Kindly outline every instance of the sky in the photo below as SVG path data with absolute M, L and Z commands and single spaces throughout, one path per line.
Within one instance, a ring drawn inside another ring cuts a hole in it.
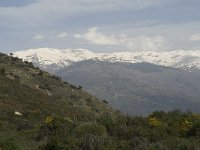
M 0 51 L 5 53 L 34 48 L 41 48 L 45 47 L 62 49 L 73 48 L 82 48 L 91 50 L 95 52 L 105 52 L 128 51 L 136 52 L 137 51 L 168 51 L 180 49 L 187 50 L 200 50 L 200 0 L 0 0 Z

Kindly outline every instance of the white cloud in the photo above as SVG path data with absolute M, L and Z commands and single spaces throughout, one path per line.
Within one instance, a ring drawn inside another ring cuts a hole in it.
M 34 36 L 33 39 L 36 40 L 40 40 L 44 39 L 44 36 L 40 34 L 38 34 Z
M 97 31 L 97 28 L 92 28 L 90 29 L 89 29 L 87 33 L 80 35 L 82 34 L 77 34 L 73 35 L 75 36 L 75 38 L 88 40 L 90 43 L 102 45 L 117 45 L 117 40 L 113 35 L 109 36 L 107 36 Z
M 192 36 L 191 34 L 190 40 L 193 41 L 200 41 L 200 34 L 193 34 Z
M 62 33 L 57 34 L 57 38 L 64 38 L 68 35 L 67 34 L 66 32 L 62 32 Z
M 81 39 L 82 37 L 82 35 L 80 34 L 74 34 L 73 36 L 78 39 Z
M 166 44 L 164 38 L 160 36 L 155 36 L 151 37 L 144 35 L 136 37 L 129 37 L 125 35 L 117 35 L 119 36 L 111 35 L 106 35 L 98 31 L 98 28 L 91 28 L 85 33 L 81 35 L 82 34 L 75 34 L 74 37 L 78 39 L 83 39 L 88 41 L 93 44 L 103 45 L 112 46 L 116 46 L 123 47 L 129 50 L 136 51 L 140 51 L 140 50 L 144 51 L 149 50 L 162 50 L 166 49 Z

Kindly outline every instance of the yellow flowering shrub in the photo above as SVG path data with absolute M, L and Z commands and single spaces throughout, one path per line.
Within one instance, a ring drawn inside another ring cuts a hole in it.
M 161 122 L 156 118 L 154 117 L 150 117 L 148 121 L 149 125 L 149 126 L 154 127 L 156 127 L 161 126 Z
M 193 114 L 193 117 L 196 119 L 200 120 L 200 115 L 198 114 Z
M 181 122 L 180 129 L 182 131 L 188 131 L 192 126 L 192 122 L 191 122 L 186 119 L 185 119 Z
M 45 120 L 45 123 L 50 125 L 51 124 L 53 123 L 53 117 L 51 116 L 47 116 Z

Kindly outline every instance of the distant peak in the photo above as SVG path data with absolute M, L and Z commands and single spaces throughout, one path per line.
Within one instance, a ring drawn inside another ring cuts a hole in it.
M 47 68 L 52 65 L 56 65 L 58 69 L 69 65 L 72 63 L 91 59 L 103 61 L 116 62 L 138 63 L 142 62 L 146 62 L 155 64 L 160 65 L 173 67 L 178 68 L 200 68 L 200 51 L 196 50 L 187 50 L 189 51 L 179 49 L 179 50 L 170 51 L 166 52 L 150 51 L 134 52 L 122 51 L 124 52 L 96 53 L 86 49 L 65 49 L 43 48 L 39 48 L 37 49 L 31 49 L 15 52 L 14 55 L 25 60 L 33 62 L 36 66 Z

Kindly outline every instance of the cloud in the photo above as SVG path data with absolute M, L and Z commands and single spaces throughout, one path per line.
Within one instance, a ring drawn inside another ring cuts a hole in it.
M 123 47 L 129 50 L 136 51 L 140 51 L 140 50 L 144 51 L 153 50 L 159 51 L 157 50 L 163 50 L 167 48 L 164 38 L 160 36 L 155 36 L 151 37 L 144 35 L 136 37 L 129 37 L 125 35 L 117 35 L 119 36 L 111 35 L 106 35 L 98 31 L 98 28 L 90 28 L 87 33 L 81 34 L 75 34 L 74 36 L 75 38 L 80 39 L 86 40 L 91 43 L 94 44 L 100 45 L 115 46 Z
M 57 34 L 57 38 L 64 38 L 68 35 L 67 34 L 66 32 L 62 32 L 62 33 Z
M 38 34 L 34 36 L 33 39 L 36 40 L 40 40 L 44 39 L 44 36 L 40 34 Z
M 97 31 L 97 28 L 92 28 L 90 29 L 89 29 L 87 33 L 80 35 L 82 34 L 75 34 L 74 37 L 78 39 L 84 39 L 89 41 L 90 43 L 102 45 L 117 45 L 117 40 L 113 35 L 111 36 L 107 36 Z
M 193 41 L 200 41 L 200 34 L 194 34 L 190 36 L 190 40 Z
M 0 20 L 3 20 L 4 27 L 25 29 L 30 28 L 31 30 L 35 29 L 40 30 L 41 28 L 48 29 L 53 25 L 60 24 L 57 22 L 65 22 L 62 20 L 69 18 L 70 16 L 77 15 L 84 13 L 95 13 L 119 11 L 128 10 L 136 10 L 146 8 L 146 7 L 158 5 L 165 0 L 109 0 L 37 0 L 28 4 L 16 7 L 12 6 L 13 7 L 0 7 Z
M 73 36 L 78 39 L 81 39 L 82 37 L 82 35 L 80 34 L 74 34 Z
M 88 12 L 95 11 L 93 12 L 102 11 L 122 10 L 127 9 L 142 9 L 142 8 L 154 5 L 157 5 L 165 1 L 163 0 L 125 0 L 127 1 L 121 0 L 74 0 L 38 0 L 33 3 L 33 2 L 24 6 L 18 7 L 0 7 L 0 11 L 1 10 L 4 12 L 8 12 L 13 10 L 16 11 L 21 11 L 19 10 L 25 11 L 40 10 L 40 13 L 45 12 L 71 12 L 84 12 L 82 11 Z

